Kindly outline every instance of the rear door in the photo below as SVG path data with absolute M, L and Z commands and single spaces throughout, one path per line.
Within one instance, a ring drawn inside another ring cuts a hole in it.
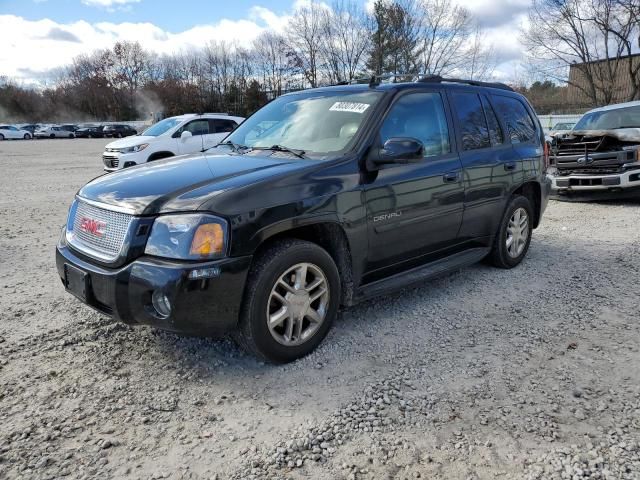
M 209 147 L 213 147 L 219 143 L 231 132 L 237 127 L 237 123 L 232 120 L 228 119 L 209 119 L 210 130 L 211 134 L 210 134 L 208 139 Z
M 468 240 L 493 235 L 501 218 L 506 199 L 515 185 L 522 182 L 522 169 L 497 117 L 494 109 L 483 91 L 465 89 L 449 91 L 449 98 L 455 113 L 458 146 L 463 167 L 465 192 L 463 221 L 460 233 L 461 239 Z
M 461 222 L 463 206 L 463 190 L 460 161 L 453 144 L 453 129 L 441 89 L 426 89 L 418 91 L 411 91 L 398 96 L 388 111 L 379 130 L 377 142 L 380 146 L 393 137 L 407 137 L 419 140 L 425 145 L 424 159 L 417 163 L 387 165 L 375 172 L 375 178 L 365 187 L 365 191 L 369 236 L 368 268 L 370 272 L 393 269 L 395 265 L 430 254 L 451 246 L 456 239 Z

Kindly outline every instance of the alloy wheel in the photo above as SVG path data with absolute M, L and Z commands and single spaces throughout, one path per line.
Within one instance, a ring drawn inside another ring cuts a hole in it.
M 309 340 L 319 329 L 325 320 L 329 304 L 329 290 L 327 278 L 320 268 L 313 264 L 304 262 L 294 265 L 282 274 L 278 279 L 272 289 L 267 304 L 266 319 L 269 331 L 274 339 L 279 343 L 288 347 L 298 346 Z
M 514 211 L 507 226 L 506 246 L 509 256 L 513 258 L 519 257 L 525 249 L 528 240 L 529 232 L 529 217 L 526 210 L 521 207 Z

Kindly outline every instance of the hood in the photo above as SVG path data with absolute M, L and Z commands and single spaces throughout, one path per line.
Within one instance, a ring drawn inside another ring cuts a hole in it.
M 309 162 L 295 159 L 263 155 L 199 154 L 175 157 L 125 169 L 98 177 L 83 187 L 78 193 L 79 197 L 126 209 L 138 215 L 149 215 L 172 212 L 197 210 L 205 202 L 229 190 L 234 190 L 257 183 L 266 178 L 292 171 L 309 167 Z M 225 214 L 221 211 L 216 213 Z
M 607 136 L 623 142 L 636 142 L 640 143 L 640 128 L 619 128 L 621 129 L 601 130 L 573 130 L 565 134 L 565 138 L 570 139 L 580 136 L 591 137 L 602 137 Z
M 131 136 L 111 142 L 104 147 L 109 148 L 115 149 L 126 148 L 138 145 L 138 144 L 147 143 L 158 138 L 153 136 Z

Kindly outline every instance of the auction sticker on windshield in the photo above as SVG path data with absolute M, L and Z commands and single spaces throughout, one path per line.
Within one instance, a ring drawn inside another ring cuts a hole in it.
M 336 102 L 330 107 L 330 111 L 350 112 L 355 113 L 364 113 L 370 105 L 369 104 L 352 102 Z

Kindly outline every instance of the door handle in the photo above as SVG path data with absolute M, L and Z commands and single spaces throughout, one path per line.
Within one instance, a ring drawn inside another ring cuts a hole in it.
M 508 162 L 504 164 L 504 169 L 507 171 L 512 171 L 516 169 L 516 163 L 514 162 Z
M 459 181 L 459 172 L 448 172 L 443 175 L 443 181 L 446 183 L 455 183 Z

